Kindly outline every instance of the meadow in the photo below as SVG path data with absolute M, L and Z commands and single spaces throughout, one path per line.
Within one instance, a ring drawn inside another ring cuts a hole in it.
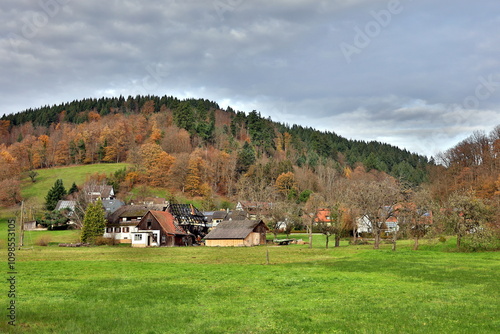
M 41 169 L 35 170 L 38 174 L 35 179 L 36 182 L 32 182 L 30 178 L 27 175 L 23 178 L 22 183 L 21 194 L 24 199 L 35 199 L 40 203 L 44 203 L 44 198 L 49 190 L 57 179 L 62 179 L 65 188 L 68 190 L 74 182 L 81 186 L 87 179 L 87 177 L 95 173 L 104 174 L 108 175 L 129 166 L 127 163 L 114 163 L 112 164 L 103 164 L 83 165 L 45 169 Z
M 413 251 L 409 242 L 402 241 L 397 252 L 392 252 L 389 245 L 383 245 L 381 250 L 373 250 L 371 245 L 351 246 L 344 240 L 339 248 L 324 249 L 324 236 L 315 235 L 312 250 L 307 245 L 265 246 L 246 248 L 222 248 L 194 247 L 133 249 L 129 247 L 104 246 L 84 248 L 63 248 L 51 243 L 48 247 L 35 246 L 17 250 L 17 327 L 11 327 L 3 320 L 0 331 L 14 333 L 497 333 L 500 326 L 500 285 L 499 280 L 499 252 L 469 253 L 453 252 L 454 238 L 449 238 L 444 244 L 433 240 L 424 241 L 421 250 Z M 31 232 L 27 239 L 34 241 L 47 234 L 55 242 L 71 241 L 78 237 L 78 231 L 54 231 L 50 232 Z M 6 225 L 4 221 L 0 225 L 0 239 L 6 239 Z M 7 293 L 1 292 L 2 305 L 7 305 Z

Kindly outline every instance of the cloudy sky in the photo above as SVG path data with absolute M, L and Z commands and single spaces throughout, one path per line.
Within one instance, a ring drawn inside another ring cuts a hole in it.
M 412 151 L 430 156 L 447 149 L 477 130 L 489 131 L 500 122 L 500 2 L 496 0 L 329 0 L 106 0 L 2 0 L 0 7 L 0 114 L 13 113 L 26 109 L 89 97 L 147 94 L 205 98 L 218 102 L 221 106 L 249 112 L 255 109 L 276 121 L 307 126 L 335 132 L 347 138 L 384 141 Z

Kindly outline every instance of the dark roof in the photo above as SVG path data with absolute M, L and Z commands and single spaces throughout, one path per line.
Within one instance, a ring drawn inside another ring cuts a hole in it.
M 125 217 L 126 218 L 143 217 L 149 210 L 150 209 L 146 206 L 134 205 L 127 205 L 121 207 L 114 212 L 110 215 L 108 217 L 108 222 L 111 223 L 119 223 L 120 219 Z
M 212 216 L 212 219 L 223 219 L 229 214 L 225 211 L 215 211 Z
M 187 233 L 179 226 L 174 223 L 174 218 L 171 213 L 163 211 L 149 211 L 154 217 L 163 229 L 167 234 L 182 235 L 187 235 Z
M 111 199 L 113 200 L 102 200 L 102 204 L 105 210 L 107 215 L 111 214 L 117 210 L 121 207 L 125 205 L 125 203 L 120 200 L 116 199 Z
M 229 214 L 228 213 L 224 219 L 225 220 L 235 220 L 233 221 L 241 220 L 245 220 L 248 218 L 248 214 L 246 211 L 234 210 L 235 211 L 231 211 Z
M 206 225 L 207 220 L 203 213 L 197 209 L 197 208 L 190 204 L 169 204 L 168 211 L 177 219 L 179 224 L 183 225 L 196 224 Z
M 224 221 L 219 224 L 211 231 L 206 235 L 204 239 L 245 239 L 261 222 L 265 227 L 265 224 L 260 220 L 234 220 L 232 221 Z

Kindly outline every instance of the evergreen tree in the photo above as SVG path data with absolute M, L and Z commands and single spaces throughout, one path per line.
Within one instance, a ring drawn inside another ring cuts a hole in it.
M 47 210 L 51 211 L 55 209 L 56 206 L 58 201 L 62 199 L 66 195 L 66 191 L 63 185 L 63 181 L 60 179 L 58 179 L 50 190 L 45 198 L 46 202 L 46 206 Z
M 255 151 L 252 145 L 251 145 L 247 142 L 246 141 L 242 149 L 238 154 L 237 165 L 237 171 L 240 173 L 246 172 L 252 164 L 254 164 L 256 160 L 255 153 Z
M 103 235 L 106 227 L 106 222 L 104 210 L 102 206 L 102 202 L 99 200 L 94 203 L 90 203 L 87 208 L 85 212 L 82 231 L 81 236 L 81 242 L 86 243 L 94 243 L 96 238 Z
M 71 187 L 68 192 L 68 194 L 72 194 L 78 192 L 79 190 L 75 182 L 74 181 Z

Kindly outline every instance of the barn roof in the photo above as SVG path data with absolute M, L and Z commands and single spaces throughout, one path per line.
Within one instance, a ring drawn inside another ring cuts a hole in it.
M 185 231 L 179 226 L 174 223 L 175 217 L 174 219 L 173 215 L 168 212 L 164 211 L 156 211 L 150 210 L 152 211 L 149 211 L 155 218 L 163 229 L 167 234 L 182 235 L 187 235 L 186 231 Z
M 244 239 L 261 223 L 265 226 L 261 220 L 234 220 L 230 221 L 224 221 L 217 225 L 217 227 L 210 231 L 204 239 Z

